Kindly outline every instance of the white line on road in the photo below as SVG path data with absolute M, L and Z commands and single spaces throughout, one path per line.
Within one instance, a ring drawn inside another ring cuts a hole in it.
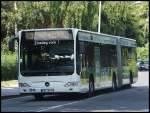
M 71 105 L 75 103 L 78 103 L 80 101 L 76 101 L 74 102 L 73 102 L 65 104 L 54 106 L 52 106 L 48 108 L 44 109 L 42 109 L 36 112 L 41 112 L 53 109 L 60 107 L 66 106 L 67 105 Z
M 60 105 L 52 106 L 48 108 L 42 109 L 36 112 L 41 112 L 45 111 L 50 110 L 61 107 L 68 105 L 70 105 L 81 102 L 86 100 L 90 101 L 89 100 L 95 99 L 99 97 L 101 98 L 107 95 L 108 94 L 103 94 L 99 95 L 89 98 L 77 101 L 65 104 Z M 111 92 L 111 94 L 115 93 L 119 93 L 117 92 Z M 122 89 L 122 91 L 123 91 L 123 90 Z
M 78 103 L 84 100 L 89 100 L 94 99 L 98 97 L 102 97 L 106 95 L 107 94 L 102 95 L 99 95 L 89 98 L 77 101 L 65 104 L 54 106 L 48 107 L 50 108 L 42 109 L 36 112 L 41 112 L 45 111 L 50 110 L 61 107 L 68 105 L 72 105 L 73 104 Z
M 34 110 L 28 110 L 26 111 L 20 111 L 23 112 L 37 112 Z

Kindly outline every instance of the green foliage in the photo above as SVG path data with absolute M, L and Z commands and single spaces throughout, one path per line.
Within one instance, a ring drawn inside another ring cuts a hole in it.
M 149 59 L 149 43 L 146 43 L 144 47 L 138 47 L 137 50 L 137 58 L 140 59 L 145 60 Z
M 18 31 L 22 29 L 26 29 L 47 28 L 60 28 L 64 27 L 71 28 L 71 27 L 76 28 L 93 31 L 97 32 L 98 28 L 98 22 L 99 2 L 97 1 L 2 1 L 1 2 L 1 46 L 2 55 L 1 57 L 3 64 L 3 75 L 4 71 L 11 70 L 5 63 L 6 58 L 8 63 L 12 60 L 14 63 L 10 63 L 14 69 L 15 60 L 13 57 L 12 59 L 5 54 L 13 54 L 8 51 L 7 45 L 9 38 L 14 35 L 15 29 L 15 22 L 17 25 Z M 142 46 L 149 41 L 149 1 L 141 1 L 139 5 L 134 1 L 102 1 L 101 25 L 101 32 L 107 34 L 116 35 L 136 39 L 138 46 Z M 137 49 L 139 57 L 146 58 L 149 53 L 146 49 L 148 45 L 145 45 L 145 47 Z M 17 11 L 14 7 L 15 3 L 16 2 L 17 6 Z M 6 66 L 6 70 L 5 69 Z
M 149 31 L 148 28 L 149 25 L 147 19 L 148 21 L 149 16 L 148 11 L 149 13 L 148 2 L 141 2 L 140 4 L 136 4 L 136 2 L 124 1 L 115 1 L 117 2 L 109 1 L 105 1 L 102 8 L 103 13 L 102 14 L 102 30 L 101 30 L 103 33 L 115 35 L 126 37 L 134 39 L 138 40 L 137 41 L 138 46 L 144 46 L 144 45 L 148 40 Z M 146 16 L 141 16 L 144 15 Z
M 13 5 L 14 2 L 12 1 L 6 1 L 8 2 L 4 1 L 1 1 L 1 6 L 2 4 L 1 9 L 1 29 L 2 27 L 1 32 L 1 38 L 2 36 L 1 41 L 8 36 L 12 35 L 14 31 L 14 25 L 15 19 Z
M 7 54 L 2 52 L 1 59 L 1 68 L 2 72 L 1 75 L 2 73 L 1 79 L 4 80 L 17 79 L 16 63 L 16 54 Z
M 98 12 L 99 8 L 98 7 L 99 2 L 97 1 L 41 1 L 31 1 L 16 1 L 17 5 L 17 10 L 14 9 L 14 1 L 2 1 L 1 14 L 1 26 L 2 42 L 4 38 L 9 37 L 14 34 L 14 24 L 16 21 L 18 30 L 24 29 L 39 28 L 72 27 L 88 30 L 94 31 L 97 32 L 98 22 Z M 137 5 L 135 1 L 102 1 L 101 27 L 101 32 L 104 33 L 114 35 L 122 36 L 130 38 L 135 39 L 137 40 L 138 46 L 144 46 L 144 45 L 149 39 L 148 40 L 149 34 L 149 24 L 148 20 L 149 16 L 149 6 L 148 8 L 149 2 L 147 1 L 143 1 L 142 0 L 140 4 L 138 4 Z

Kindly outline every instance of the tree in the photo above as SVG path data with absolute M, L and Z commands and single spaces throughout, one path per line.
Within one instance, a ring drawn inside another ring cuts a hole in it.
M 45 28 L 66 27 L 71 27 L 83 29 L 97 32 L 98 18 L 98 6 L 99 6 L 97 1 L 35 1 L 16 1 L 17 3 L 17 11 L 14 10 L 14 1 L 2 1 L 1 14 L 1 32 L 2 36 L 1 41 L 7 37 L 9 37 L 14 34 L 14 25 L 16 21 L 18 29 L 19 30 L 23 29 L 40 28 Z M 149 39 L 148 40 L 149 34 L 149 24 L 148 20 L 149 16 L 149 6 L 148 8 L 149 2 L 142 2 L 142 0 L 140 5 L 135 5 L 132 7 L 129 6 L 134 2 L 130 1 L 102 1 L 101 27 L 101 32 L 107 34 L 116 35 L 130 38 L 135 39 L 137 40 L 138 46 L 143 46 Z
M 137 50 L 137 57 L 138 59 L 149 60 L 149 43 L 147 43 L 143 46 L 145 47 L 138 47 Z

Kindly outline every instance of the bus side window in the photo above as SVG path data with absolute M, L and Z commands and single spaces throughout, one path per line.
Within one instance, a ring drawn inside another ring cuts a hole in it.
M 77 46 L 76 44 L 77 50 L 77 58 L 76 56 L 77 60 L 77 65 L 76 63 L 77 69 L 77 74 L 81 75 L 80 74 L 80 73 L 82 70 L 83 65 L 83 61 L 84 57 L 83 59 L 84 55 L 84 42 L 77 40 Z
M 80 42 L 80 57 L 79 55 L 80 61 L 80 72 L 81 72 L 84 66 L 85 54 L 85 50 L 84 43 L 86 42 Z
M 128 59 L 131 59 L 133 54 L 132 48 L 128 48 Z
M 84 49 L 84 42 L 80 42 L 79 46 L 80 44 L 80 52 L 78 53 L 83 54 L 84 54 L 85 49 L 84 51 L 85 47 Z

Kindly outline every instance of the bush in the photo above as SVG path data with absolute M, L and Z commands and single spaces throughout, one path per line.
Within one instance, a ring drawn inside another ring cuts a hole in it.
M 17 62 L 16 57 L 16 53 L 6 53 L 2 52 L 1 55 L 1 63 L 2 77 L 1 75 L 2 78 L 0 79 L 5 80 L 17 79 L 17 70 L 16 66 Z

